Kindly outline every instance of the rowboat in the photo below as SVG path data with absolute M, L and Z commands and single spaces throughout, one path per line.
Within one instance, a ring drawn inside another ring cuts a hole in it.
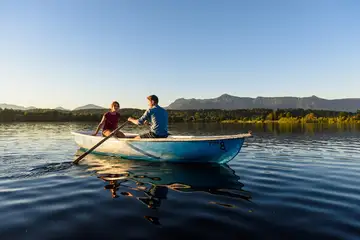
M 223 164 L 232 160 L 240 151 L 246 138 L 252 136 L 251 133 L 243 134 L 215 136 L 194 136 L 170 135 L 166 138 L 133 139 L 139 134 L 129 133 L 124 133 L 126 137 L 122 138 L 111 137 L 104 142 L 91 153 L 98 154 L 116 156 L 126 159 L 154 161 L 159 162 L 203 162 L 218 163 Z M 76 143 L 82 150 L 87 151 L 104 138 L 100 135 L 92 136 L 92 132 L 88 131 L 72 131 Z

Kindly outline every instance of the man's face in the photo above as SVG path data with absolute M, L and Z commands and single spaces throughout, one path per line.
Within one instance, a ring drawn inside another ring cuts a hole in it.
M 151 107 L 153 106 L 153 101 L 148 99 L 148 106 Z

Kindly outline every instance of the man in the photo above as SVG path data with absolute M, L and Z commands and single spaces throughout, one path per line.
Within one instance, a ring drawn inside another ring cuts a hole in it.
M 150 122 L 150 132 L 142 134 L 136 137 L 136 139 L 141 138 L 167 138 L 168 136 L 168 114 L 166 110 L 158 105 L 159 100 L 157 96 L 155 95 L 151 95 L 147 97 L 149 108 L 139 119 L 135 119 L 131 117 L 128 118 L 128 122 L 129 121 L 137 125 L 142 125 L 148 123 L 146 122 Z

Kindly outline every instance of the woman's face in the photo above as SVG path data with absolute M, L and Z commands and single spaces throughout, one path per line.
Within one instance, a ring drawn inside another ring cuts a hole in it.
M 119 105 L 117 104 L 113 104 L 112 109 L 114 111 L 118 111 L 119 109 Z

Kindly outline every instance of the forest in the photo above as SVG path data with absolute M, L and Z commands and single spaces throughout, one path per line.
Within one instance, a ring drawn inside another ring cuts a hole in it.
M 283 123 L 360 123 L 360 109 L 356 112 L 345 112 L 325 110 L 303 109 L 243 109 L 233 110 L 207 109 L 205 110 L 168 110 L 169 118 L 169 122 L 209 122 L 232 123 L 270 123 L 272 122 Z M 109 110 L 105 109 L 91 109 L 72 111 L 67 111 L 48 109 L 16 110 L 9 109 L 0 109 L 0 122 L 97 122 L 101 120 L 103 114 Z M 125 109 L 120 109 L 121 121 L 125 121 L 131 116 L 136 118 L 141 116 L 145 110 L 143 109 L 123 108 Z

